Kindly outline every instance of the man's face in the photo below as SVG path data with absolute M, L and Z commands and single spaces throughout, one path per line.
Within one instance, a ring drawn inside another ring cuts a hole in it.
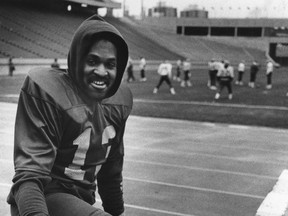
M 101 100 L 105 98 L 108 92 L 111 88 L 115 81 L 117 70 L 117 54 L 116 47 L 110 41 L 104 40 L 99 40 L 92 45 L 85 59 L 84 66 L 83 75 L 82 88 L 87 95 L 92 99 L 97 100 Z

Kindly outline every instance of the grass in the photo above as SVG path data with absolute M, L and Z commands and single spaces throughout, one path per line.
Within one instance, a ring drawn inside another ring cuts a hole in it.
M 216 101 L 214 99 L 215 91 L 210 90 L 207 86 L 208 73 L 206 69 L 193 69 L 191 79 L 193 86 L 189 88 L 181 88 L 179 82 L 172 81 L 176 91 L 176 95 L 171 95 L 165 82 L 163 84 L 157 94 L 152 94 L 153 89 L 157 83 L 159 78 L 155 71 L 147 71 L 146 74 L 148 79 L 147 82 L 136 81 L 128 84 L 132 91 L 134 96 L 134 105 L 132 113 L 133 115 L 179 119 L 210 122 L 218 122 L 231 124 L 250 125 L 254 125 L 281 128 L 288 128 L 288 98 L 286 94 L 288 90 L 288 73 L 287 68 L 275 69 L 273 76 L 273 88 L 270 90 L 265 90 L 266 82 L 265 70 L 260 70 L 257 76 L 257 87 L 254 89 L 248 88 L 249 72 L 247 71 L 244 75 L 245 86 L 239 86 L 233 85 L 233 99 L 228 101 L 227 94 L 227 90 L 224 89 L 220 99 Z M 17 98 L 13 97 L 6 97 L 7 94 L 19 94 L 20 88 L 25 76 L 26 75 L 16 74 L 12 77 L 4 76 L 0 76 L 0 101 L 17 103 Z M 139 71 L 134 71 L 135 77 L 139 77 Z

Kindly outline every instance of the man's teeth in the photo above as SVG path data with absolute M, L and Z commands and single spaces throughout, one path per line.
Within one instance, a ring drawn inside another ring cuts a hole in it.
M 106 84 L 102 81 L 93 81 L 94 84 L 99 85 L 103 85 Z
M 102 89 L 106 88 L 107 85 L 106 84 L 104 81 L 94 81 L 91 83 L 94 88 L 97 88 Z

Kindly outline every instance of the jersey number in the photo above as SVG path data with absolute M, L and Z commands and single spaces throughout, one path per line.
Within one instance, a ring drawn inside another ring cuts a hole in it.
M 89 149 L 90 142 L 91 128 L 89 128 L 84 131 L 77 139 L 73 141 L 73 145 L 77 145 L 77 149 L 74 156 L 72 163 L 67 167 L 65 169 L 65 174 L 71 178 L 77 180 L 84 180 L 85 172 L 80 168 L 84 165 L 88 149 Z M 103 131 L 102 136 L 102 145 L 108 144 L 109 139 L 113 139 L 116 135 L 115 128 L 111 125 L 106 127 Z M 98 165 L 97 167 L 96 165 L 95 176 L 96 176 L 99 171 L 100 170 L 102 165 Z M 107 151 L 105 157 L 106 158 L 108 157 L 111 147 L 112 146 L 107 146 Z

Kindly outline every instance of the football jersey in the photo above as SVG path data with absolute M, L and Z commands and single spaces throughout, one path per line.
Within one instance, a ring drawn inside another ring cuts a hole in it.
M 145 69 L 146 65 L 146 61 L 145 58 L 141 58 L 140 60 L 139 67 L 141 69 Z
M 217 76 L 220 77 L 229 77 L 233 78 L 234 76 L 234 70 L 232 66 L 228 66 L 227 68 L 224 67 L 218 71 Z
M 90 105 L 85 104 L 79 96 L 79 90 L 73 85 L 72 81 L 66 73 L 53 70 L 38 69 L 29 73 L 24 83 L 19 101 L 18 110 L 16 119 L 15 148 L 17 155 L 15 155 L 15 169 L 16 173 L 28 169 L 40 175 L 49 175 L 53 178 L 49 184 L 45 186 L 45 193 L 51 193 L 57 191 L 67 191 L 80 197 L 90 203 L 94 203 L 95 182 L 98 173 L 104 164 L 113 161 L 114 166 L 110 167 L 109 175 L 121 174 L 123 162 L 123 138 L 125 123 L 132 109 L 132 95 L 129 89 L 125 86 L 121 86 L 115 95 L 101 102 L 95 102 Z M 30 151 L 33 156 L 27 156 L 26 151 Z M 80 190 L 85 187 L 87 190 Z M 77 185 L 72 188 L 71 185 Z M 119 163 L 115 163 L 118 159 Z
M 169 78 L 172 74 L 172 64 L 170 63 L 168 63 L 164 62 L 166 63 L 161 63 L 159 66 L 157 71 L 159 75 L 164 76 L 169 76 Z
M 239 63 L 238 67 L 238 71 L 240 71 L 244 72 L 245 70 L 245 65 L 242 61 L 241 63 Z
M 268 74 L 273 72 L 273 63 L 270 61 L 269 61 L 266 66 L 266 74 Z
M 185 71 L 189 71 L 191 68 L 191 63 L 187 61 L 184 61 L 183 66 L 183 70 Z

